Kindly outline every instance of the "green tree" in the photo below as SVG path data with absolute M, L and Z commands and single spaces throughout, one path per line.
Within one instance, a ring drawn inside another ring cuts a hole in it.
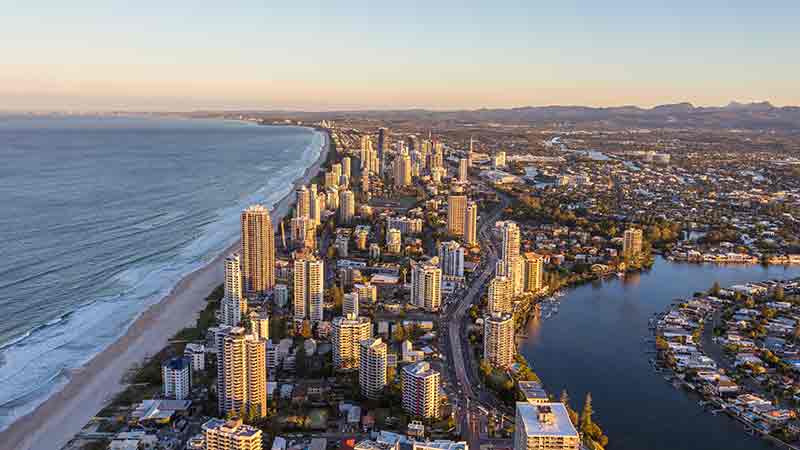
M 307 319 L 302 322 L 301 335 L 304 338 L 310 338 L 312 335 L 311 322 Z
M 715 281 L 710 291 L 710 294 L 714 296 L 719 296 L 721 289 L 720 285 L 718 281 Z
M 587 392 L 586 398 L 580 419 L 580 428 L 581 432 L 587 435 L 591 436 L 591 432 L 593 431 L 593 426 L 592 417 L 593 413 L 591 393 Z

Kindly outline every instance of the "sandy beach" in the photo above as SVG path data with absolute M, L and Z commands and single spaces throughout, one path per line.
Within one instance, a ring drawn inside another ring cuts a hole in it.
M 151 306 L 136 319 L 121 338 L 97 355 L 84 366 L 72 372 L 69 383 L 29 414 L 19 419 L 0 434 L 0 450 L 58 450 L 73 438 L 113 397 L 124 389 L 123 377 L 133 365 L 160 351 L 177 331 L 193 324 L 200 311 L 205 307 L 205 297 L 223 281 L 223 259 L 240 248 L 238 241 L 206 265 L 185 277 L 159 302 Z M 317 159 L 293 185 L 305 184 L 317 174 L 330 149 L 329 139 L 326 135 L 326 143 Z M 273 223 L 277 223 L 285 216 L 294 200 L 293 189 L 274 206 L 272 213 Z

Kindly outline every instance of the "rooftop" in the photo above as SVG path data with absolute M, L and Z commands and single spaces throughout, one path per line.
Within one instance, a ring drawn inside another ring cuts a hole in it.
M 517 402 L 517 415 L 518 421 L 522 421 L 525 431 L 528 436 L 547 436 L 578 437 L 578 433 L 570 420 L 565 406 L 561 403 L 544 403 L 535 405 L 525 402 Z M 542 414 L 539 413 L 551 414 L 552 420 L 548 422 L 542 421 Z

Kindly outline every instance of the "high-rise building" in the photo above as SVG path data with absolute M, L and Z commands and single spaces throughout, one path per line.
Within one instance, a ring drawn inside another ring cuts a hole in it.
M 238 254 L 234 254 L 225 258 L 224 265 L 224 295 L 221 301 L 221 322 L 226 325 L 233 326 L 238 326 L 242 318 L 247 311 L 247 301 L 243 295 L 241 282 L 242 278 L 240 258 Z
M 331 171 L 337 178 L 341 179 L 343 172 L 342 164 L 340 163 L 335 163 L 331 165 Z
M 387 252 L 396 254 L 400 254 L 402 250 L 402 235 L 399 229 L 392 228 L 387 231 Z
M 526 402 L 516 402 L 516 408 L 514 450 L 577 450 L 581 448 L 579 435 L 571 421 L 565 405 L 561 403 L 549 403 L 533 404 Z
M 380 398 L 387 383 L 387 345 L 379 338 L 370 338 L 360 341 L 360 348 L 359 371 L 359 384 L 362 395 L 370 399 L 378 399 Z
M 227 329 L 218 340 L 217 357 L 217 370 L 218 374 L 217 387 L 218 402 L 220 415 L 224 416 L 231 412 L 242 415 L 254 415 L 262 418 L 267 413 L 266 392 L 266 350 L 265 341 L 258 339 L 255 335 L 246 334 L 245 329 L 240 327 L 233 327 Z
M 276 306 L 281 307 L 285 307 L 288 303 L 288 286 L 284 284 L 276 284 L 274 288 L 273 300 Z
M 202 425 L 205 443 L 204 450 L 262 450 L 262 431 L 257 428 L 248 425 L 244 425 L 242 419 L 228 420 L 213 418 Z
M 466 215 L 467 197 L 463 195 L 450 195 L 448 198 L 448 206 L 447 229 L 449 234 L 456 236 L 464 236 L 464 226 Z
M 190 358 L 183 356 L 181 357 L 173 357 L 166 361 L 162 365 L 162 375 L 163 393 L 166 398 L 181 400 L 188 398 L 191 392 L 191 381 L 192 363 Z
M 501 254 L 501 259 L 508 260 L 520 254 L 520 233 L 518 225 L 512 221 L 498 221 L 495 226 L 499 231 L 502 239 Z
M 320 225 L 321 221 L 321 216 L 323 208 L 322 203 L 321 195 L 317 191 L 317 185 L 312 183 L 309 195 L 309 203 L 310 201 L 309 210 L 310 218 L 314 226 Z
M 396 159 L 394 163 L 394 181 L 395 187 L 401 187 L 410 186 L 412 179 L 411 160 L 407 152 L 403 151 Z
M 438 418 L 440 414 L 440 399 L 439 395 L 440 383 L 440 372 L 431 369 L 429 362 L 422 361 L 403 367 L 402 380 L 402 405 L 404 410 L 413 417 L 426 419 L 433 418 Z
M 484 357 L 493 367 L 508 368 L 514 363 L 515 348 L 514 333 L 514 322 L 513 315 L 509 313 L 502 314 L 495 312 L 484 317 Z
M 528 252 L 524 254 L 524 292 L 537 292 L 541 290 L 543 286 L 543 271 L 544 259 L 542 256 L 532 252 Z
M 377 157 L 379 161 L 379 170 L 378 174 L 381 178 L 385 175 L 385 170 L 384 166 L 385 162 L 385 153 L 388 148 L 389 144 L 388 137 L 388 129 L 384 128 L 379 128 L 378 132 L 377 145 Z
M 295 217 L 303 217 L 310 218 L 310 193 L 306 186 L 302 186 L 296 190 Z
M 488 309 L 490 313 L 509 313 L 513 312 L 513 283 L 511 279 L 505 276 L 496 276 L 489 282 L 488 295 Z
M 257 338 L 264 341 L 269 340 L 269 317 L 266 311 L 257 312 L 253 311 L 250 316 L 250 320 L 251 334 Z
M 334 368 L 337 370 L 350 370 L 359 368 L 360 350 L 359 346 L 361 341 L 372 337 L 372 326 L 368 317 L 348 316 L 341 316 L 334 318 L 332 325 L 332 333 L 331 338 L 333 349 L 333 354 Z
M 419 218 L 411 218 L 404 216 L 391 216 L 386 218 L 386 229 L 397 229 L 404 235 L 421 233 L 423 228 L 423 220 Z
M 464 183 L 468 182 L 469 172 L 469 162 L 464 158 L 459 159 L 459 170 L 458 181 Z
M 438 265 L 438 258 L 433 258 L 428 261 L 419 262 L 411 261 L 411 303 L 428 311 L 438 311 L 441 305 L 441 289 L 442 271 Z
M 641 252 L 643 239 L 643 233 L 641 229 L 637 228 L 630 228 L 625 230 L 623 244 L 623 257 L 632 258 L 638 257 Z
M 261 205 L 253 205 L 244 210 L 241 215 L 241 234 L 242 250 L 241 255 L 242 277 L 242 285 L 246 294 L 255 297 L 264 295 L 275 286 L 275 255 L 274 232 L 269 211 Z
M 360 167 L 364 172 L 369 173 L 371 172 L 373 156 L 372 155 L 373 150 L 371 140 L 368 135 L 364 135 L 361 137 L 360 162 Z
M 339 222 L 342 224 L 348 224 L 352 223 L 355 212 L 355 197 L 352 191 L 348 190 L 340 192 L 339 201 Z
M 294 265 L 293 283 L 294 291 L 294 318 L 297 320 L 309 319 L 316 322 L 323 320 L 324 295 L 324 261 L 309 255 L 305 255 L 295 260 Z
M 345 316 L 353 315 L 354 316 L 359 316 L 359 298 L 358 293 L 354 292 L 352 293 L 344 294 L 343 299 L 342 310 L 342 314 Z
M 477 244 L 478 226 L 478 207 L 477 203 L 471 201 L 467 203 L 465 213 L 464 236 L 464 243 L 468 246 L 472 246 Z
M 448 241 L 440 243 L 438 251 L 439 260 L 444 278 L 449 279 L 462 279 L 464 276 L 464 249 L 457 241 Z
M 291 219 L 290 224 L 290 237 L 293 247 L 298 248 L 314 249 L 316 246 L 316 228 L 311 218 L 307 217 L 296 217 Z
M 346 156 L 342 158 L 342 175 L 347 177 L 350 178 L 352 174 L 351 169 L 351 158 L 348 156 Z

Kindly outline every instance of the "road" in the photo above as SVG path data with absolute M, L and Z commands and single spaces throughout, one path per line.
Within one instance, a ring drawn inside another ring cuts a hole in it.
M 495 264 L 498 259 L 494 239 L 491 235 L 491 228 L 501 215 L 502 209 L 508 205 L 508 199 L 501 196 L 502 206 L 482 217 L 479 229 L 479 237 L 485 257 L 472 279 L 466 292 L 457 302 L 449 304 L 440 320 L 440 329 L 446 330 L 447 334 L 443 351 L 449 367 L 447 375 L 454 381 L 457 397 L 453 403 L 459 405 L 462 435 L 467 441 L 470 448 L 479 449 L 481 445 L 490 444 L 511 447 L 511 440 L 487 439 L 488 411 L 495 408 L 498 404 L 491 393 L 484 389 L 477 375 L 477 365 L 474 360 L 467 336 L 467 313 L 472 305 L 480 296 L 494 272 Z

